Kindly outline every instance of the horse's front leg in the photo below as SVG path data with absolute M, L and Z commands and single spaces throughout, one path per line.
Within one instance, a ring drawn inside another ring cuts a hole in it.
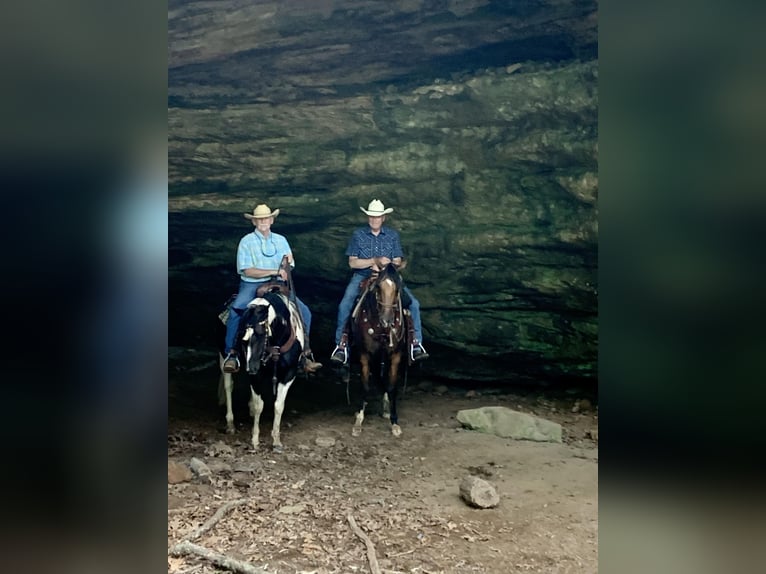
M 257 394 L 251 382 L 251 399 L 249 404 L 250 412 L 254 419 L 252 435 L 252 444 L 254 452 L 258 450 L 259 442 L 259 420 L 264 407 L 264 402 L 260 393 L 260 388 Z
M 274 417 L 272 431 L 273 451 L 281 454 L 283 451 L 283 447 L 280 440 L 280 428 L 281 420 L 284 409 L 287 394 L 291 386 L 295 379 L 294 378 L 285 384 L 278 384 L 277 393 L 274 406 Z
M 359 436 L 362 431 L 362 423 L 364 419 L 364 413 L 369 397 L 370 364 L 369 363 L 370 358 L 368 354 L 362 353 L 360 357 L 362 390 L 362 395 L 360 407 L 355 416 L 355 422 L 352 431 L 352 436 Z
M 402 432 L 401 428 L 398 424 L 397 402 L 398 388 L 397 383 L 399 367 L 401 362 L 402 353 L 394 353 L 391 358 L 388 375 L 388 387 L 386 391 L 390 402 L 390 413 L 391 431 L 393 436 L 397 437 L 401 436 Z

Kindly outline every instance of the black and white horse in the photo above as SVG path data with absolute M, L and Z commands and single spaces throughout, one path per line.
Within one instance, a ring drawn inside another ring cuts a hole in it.
M 252 438 L 253 449 L 257 451 L 259 444 L 259 420 L 264 407 L 264 396 L 274 398 L 274 416 L 272 430 L 273 451 L 280 453 L 284 450 L 280 438 L 280 425 L 287 394 L 297 375 L 304 337 L 303 326 L 297 306 L 284 295 L 277 293 L 267 293 L 250 302 L 243 315 L 237 340 L 240 351 L 241 368 L 247 372 L 250 383 L 251 397 L 249 402 L 250 412 L 254 419 Z M 232 405 L 233 374 L 223 372 L 224 357 L 220 355 L 221 376 L 218 393 L 226 404 L 227 433 L 235 433 Z

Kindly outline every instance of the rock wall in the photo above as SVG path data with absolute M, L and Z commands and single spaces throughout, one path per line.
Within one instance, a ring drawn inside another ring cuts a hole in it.
M 263 201 L 282 211 L 273 228 L 288 237 L 295 253 L 297 291 L 314 312 L 313 346 L 322 361 L 331 350 L 336 308 L 349 274 L 344 251 L 352 229 L 367 222 L 359 208 L 376 197 L 395 209 L 386 222 L 400 231 L 407 259 L 406 281 L 421 302 L 426 345 L 433 357 L 423 369 L 444 378 L 478 380 L 595 381 L 597 334 L 597 63 L 594 48 L 594 4 L 526 3 L 527 13 L 505 9 L 505 2 L 314 2 L 314 28 L 296 7 L 300 2 L 268 3 L 230 2 L 240 16 L 234 29 L 226 28 L 226 16 L 204 12 L 202 3 L 185 3 L 170 14 L 169 128 L 171 345 L 211 344 L 208 318 L 236 286 L 234 259 L 238 239 L 253 228 L 241 215 Z M 227 42 L 215 35 L 222 29 L 229 34 Z

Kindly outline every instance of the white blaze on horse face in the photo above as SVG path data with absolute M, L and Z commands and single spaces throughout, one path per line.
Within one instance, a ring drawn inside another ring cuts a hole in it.
M 250 365 L 250 362 L 252 358 L 252 349 L 250 345 L 245 345 L 245 365 Z M 248 328 L 251 330 L 252 332 L 252 328 Z
M 393 307 L 395 302 L 396 286 L 395 282 L 391 279 L 387 277 L 380 283 L 381 303 L 383 306 L 383 311 L 380 318 L 383 326 L 387 328 L 393 321 Z
M 395 291 L 396 285 L 394 281 L 387 277 L 384 281 L 382 281 L 380 286 L 384 301 L 384 304 L 388 305 L 392 305 L 394 303 Z
M 252 300 L 247 307 L 260 306 L 268 307 L 267 324 L 269 327 L 273 321 L 276 317 L 276 313 L 271 305 L 268 300 L 259 297 Z

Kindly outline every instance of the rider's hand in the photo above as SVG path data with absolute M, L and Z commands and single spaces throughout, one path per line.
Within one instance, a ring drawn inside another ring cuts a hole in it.
M 391 259 L 384 257 L 377 257 L 373 259 L 373 263 L 371 267 L 374 272 L 379 272 L 387 265 L 391 262 Z

